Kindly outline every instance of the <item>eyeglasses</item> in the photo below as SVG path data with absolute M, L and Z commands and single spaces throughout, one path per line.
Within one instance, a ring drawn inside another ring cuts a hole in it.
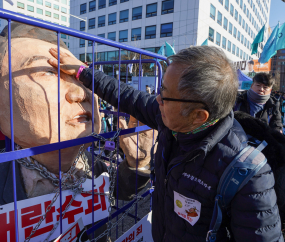
M 164 98 L 162 92 L 163 94 L 164 88 L 162 85 L 160 88 L 160 92 L 161 100 L 162 104 L 164 104 L 164 100 L 169 101 L 184 102 L 199 103 L 203 104 L 204 105 L 206 110 L 209 111 L 209 109 L 206 103 L 205 103 L 201 101 L 192 100 L 178 99 L 168 98 Z

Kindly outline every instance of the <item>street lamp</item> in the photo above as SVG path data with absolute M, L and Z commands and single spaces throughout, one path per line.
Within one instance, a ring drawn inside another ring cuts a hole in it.
M 87 17 L 85 17 L 85 19 L 79 17 L 71 14 L 67 14 L 69 15 L 76 18 L 81 20 L 84 21 L 85 21 L 85 31 L 87 34 Z M 87 62 L 87 41 L 85 38 L 85 62 Z

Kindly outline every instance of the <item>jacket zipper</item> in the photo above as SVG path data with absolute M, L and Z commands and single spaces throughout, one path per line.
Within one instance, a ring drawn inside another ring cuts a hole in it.
M 176 167 L 183 163 L 184 161 L 181 162 L 175 165 L 168 171 L 166 176 L 164 180 L 165 186 L 166 188 L 167 184 L 169 175 L 172 170 Z M 201 154 L 197 154 L 197 155 L 188 161 L 186 162 L 190 162 L 199 156 Z

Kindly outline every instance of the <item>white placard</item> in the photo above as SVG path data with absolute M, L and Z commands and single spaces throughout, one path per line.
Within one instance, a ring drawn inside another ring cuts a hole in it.
M 55 194 L 54 193 L 19 201 L 17 202 L 18 216 L 19 241 L 24 241 L 30 234 L 33 228 L 38 222 L 53 198 Z M 65 215 L 62 221 L 62 230 L 65 231 L 81 217 L 84 225 L 92 224 L 92 195 L 90 194 L 82 193 L 77 195 Z M 0 207 L 0 217 L 1 225 L 0 234 L 1 242 L 14 242 L 15 238 L 14 203 L 10 203 Z M 60 216 L 60 204 L 59 197 L 50 210 L 47 214 L 46 218 L 42 221 L 41 225 L 31 239 L 30 242 L 38 242 L 43 241 L 47 237 L 53 226 Z M 107 197 L 102 195 L 94 195 L 94 222 L 98 221 L 108 216 L 108 212 L 109 202 Z M 108 173 L 101 173 L 103 174 L 94 180 L 94 192 L 107 193 L 109 188 L 109 177 Z M 68 190 L 62 192 L 62 211 L 65 208 L 72 198 L 73 192 Z M 85 183 L 81 184 L 85 191 L 92 191 L 92 179 L 86 179 Z M 50 238 L 50 240 L 56 239 L 60 234 L 60 225 L 58 227 Z
M 114 242 L 153 242 L 151 226 L 152 226 L 151 221 L 152 216 L 152 212 L 151 212 L 148 214 L 136 224 Z
M 179 216 L 191 224 L 192 226 L 199 220 L 201 212 L 201 203 L 198 201 L 194 199 L 186 197 L 174 191 L 174 210 L 178 215 Z

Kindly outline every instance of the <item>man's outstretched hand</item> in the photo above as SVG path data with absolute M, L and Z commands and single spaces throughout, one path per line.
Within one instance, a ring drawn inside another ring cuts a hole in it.
M 60 52 L 60 70 L 65 73 L 69 75 L 73 75 L 76 76 L 79 69 L 81 65 L 85 65 L 85 64 L 74 57 L 69 55 L 69 54 L 62 52 Z M 48 60 L 48 63 L 53 66 L 57 68 L 58 66 L 58 52 L 56 48 L 51 48 L 49 51 L 50 53 L 55 59 L 52 58 Z

